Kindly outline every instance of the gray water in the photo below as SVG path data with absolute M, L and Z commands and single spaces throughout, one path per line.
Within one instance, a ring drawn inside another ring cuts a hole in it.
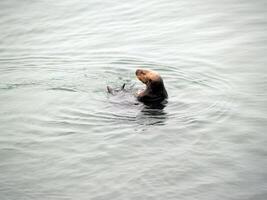
M 59 1 L 1 0 L 0 5 L 0 183 L 0 200 L 31 199 L 35 200 L 82 199 L 104 200 L 109 199 L 124 200 L 128 199 L 175 200 L 247 200 L 267 200 L 267 66 L 267 0 L 235 0 L 211 1 L 184 0 L 178 1 L 171 0 L 97 1 L 63 0 Z M 118 87 L 125 83 L 128 91 L 141 89 L 145 86 L 135 78 L 136 68 L 148 68 L 159 72 L 163 78 L 169 95 L 168 104 L 162 109 L 152 109 L 138 103 L 131 92 L 120 93 L 114 96 L 107 95 L 106 86 Z

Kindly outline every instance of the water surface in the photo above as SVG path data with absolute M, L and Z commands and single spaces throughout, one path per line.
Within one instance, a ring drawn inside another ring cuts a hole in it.
M 251 1 L 247 0 L 199 1 L 194 0 L 186 1 L 155 0 L 149 1 L 83 1 L 79 0 L 51 1 L 21 1 L 12 0 L 0 2 L 0 153 L 0 198 L 4 200 L 31 199 L 117 199 L 148 199 L 219 200 L 234 199 L 239 200 L 252 199 L 263 200 L 267 198 L 267 138 L 266 134 L 267 126 L 267 67 L 267 4 L 265 0 Z M 118 87 L 125 83 L 129 90 L 141 89 L 143 85 L 135 77 L 136 68 L 146 68 L 158 71 L 163 77 L 169 96 L 168 104 L 162 109 L 151 109 L 139 104 L 130 92 L 113 96 L 107 95 L 106 86 Z

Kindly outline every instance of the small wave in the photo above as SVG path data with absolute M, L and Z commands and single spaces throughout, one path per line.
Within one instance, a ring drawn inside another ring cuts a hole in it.
M 71 88 L 63 87 L 55 87 L 47 89 L 50 90 L 55 90 L 62 91 L 73 92 L 77 92 L 77 90 Z
M 38 83 L 32 82 L 30 83 L 18 83 L 4 84 L 0 84 L 0 89 L 5 90 L 9 90 L 18 88 L 23 87 L 33 86 L 38 85 Z

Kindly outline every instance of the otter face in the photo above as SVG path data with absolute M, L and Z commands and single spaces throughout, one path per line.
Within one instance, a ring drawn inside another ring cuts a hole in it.
M 146 84 L 153 81 L 159 81 L 161 79 L 160 75 L 156 72 L 149 70 L 141 69 L 137 69 L 136 71 L 136 75 L 139 80 L 145 84 Z

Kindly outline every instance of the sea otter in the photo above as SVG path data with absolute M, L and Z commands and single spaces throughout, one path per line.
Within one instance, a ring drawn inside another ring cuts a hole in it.
M 156 72 L 151 70 L 143 69 L 137 69 L 136 71 L 136 75 L 139 80 L 145 84 L 146 84 L 146 89 L 143 91 L 137 94 L 137 99 L 141 102 L 145 103 L 146 104 L 157 104 L 161 103 L 168 98 L 168 95 L 164 85 L 163 80 L 160 75 Z

